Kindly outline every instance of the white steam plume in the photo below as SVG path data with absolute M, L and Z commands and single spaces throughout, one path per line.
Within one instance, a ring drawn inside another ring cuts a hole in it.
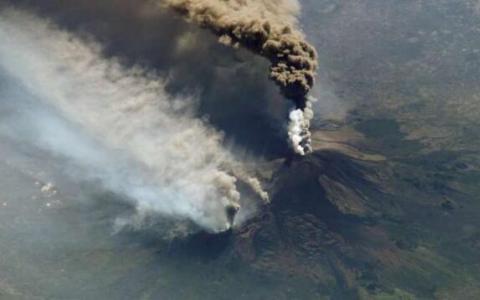
M 172 99 L 164 92 L 164 83 L 158 77 L 139 68 L 126 68 L 116 61 L 102 56 L 100 46 L 92 42 L 86 42 L 32 15 L 11 9 L 0 12 L 0 67 L 24 86 L 45 108 L 48 113 L 35 112 L 29 116 L 37 131 L 17 138 L 28 138 L 44 149 L 68 158 L 78 167 L 77 171 L 83 176 L 98 180 L 106 187 L 129 198 L 135 206 L 139 216 L 159 215 L 179 219 L 188 219 L 207 230 L 217 232 L 229 229 L 232 225 L 232 211 L 239 207 L 241 200 L 236 185 L 236 179 L 229 170 L 230 166 L 236 165 L 228 151 L 221 147 L 222 136 L 201 121 L 192 117 L 189 108 L 194 103 L 194 99 Z
M 300 155 L 306 155 L 312 151 L 311 144 L 311 140 L 310 125 L 313 118 L 314 114 L 312 106 L 312 102 L 314 99 L 309 97 L 309 98 L 305 103 L 305 107 L 303 110 L 299 108 L 291 110 L 289 116 L 288 134 L 291 145 L 295 152 Z

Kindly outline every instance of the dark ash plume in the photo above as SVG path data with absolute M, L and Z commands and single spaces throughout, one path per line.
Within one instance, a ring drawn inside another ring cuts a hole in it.
M 295 102 L 297 109 L 293 111 L 290 116 L 289 136 L 295 151 L 302 155 L 310 151 L 310 138 L 309 127 L 312 116 L 308 95 L 314 83 L 317 65 L 317 55 L 313 46 L 306 42 L 302 33 L 297 29 L 295 17 L 298 11 L 298 2 L 286 0 L 277 1 L 265 0 L 260 1 L 248 0 L 229 0 L 225 1 L 213 0 L 166 0 L 161 3 L 185 16 L 193 22 L 214 32 L 222 43 L 235 47 L 242 46 L 267 58 L 271 62 L 270 73 L 270 78 L 278 85 L 285 96 Z

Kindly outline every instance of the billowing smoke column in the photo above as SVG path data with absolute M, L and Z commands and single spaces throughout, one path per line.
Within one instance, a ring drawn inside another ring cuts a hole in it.
M 212 31 L 220 37 L 219 42 L 235 47 L 243 46 L 269 59 L 271 63 L 270 74 L 271 79 L 278 85 L 285 96 L 295 102 L 296 109 L 290 112 L 289 136 L 292 146 L 298 154 L 303 155 L 311 151 L 309 127 L 313 114 L 308 94 L 314 83 L 314 78 L 317 66 L 317 55 L 315 49 L 305 41 L 303 34 L 297 29 L 295 16 L 297 15 L 299 4 L 293 0 L 281 0 L 277 1 L 267 0 L 165 0 L 160 2 L 185 16 L 193 22 Z

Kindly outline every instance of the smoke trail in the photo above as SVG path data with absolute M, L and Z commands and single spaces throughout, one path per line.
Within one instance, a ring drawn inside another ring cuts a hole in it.
M 309 128 L 312 110 L 307 96 L 313 85 L 317 66 L 317 55 L 315 49 L 305 41 L 303 34 L 297 29 L 295 16 L 298 12 L 298 3 L 293 0 L 272 1 L 268 0 L 229 0 L 225 1 L 215 0 L 163 0 L 163 4 L 179 12 L 193 22 L 209 29 L 219 36 L 219 41 L 223 43 L 234 47 L 243 46 L 269 59 L 271 63 L 270 76 L 279 87 L 284 95 L 295 102 L 297 108 L 291 112 L 290 117 L 289 135 L 293 148 L 297 153 L 303 155 L 310 150 L 310 137 Z
M 33 16 L 16 10 L 8 9 L 0 13 L 0 66 L 25 87 L 42 105 L 47 113 L 36 112 L 27 117 L 32 128 L 29 134 L 23 132 L 19 138 L 32 140 L 38 146 L 71 159 L 77 167 L 77 172 L 89 171 L 80 175 L 99 180 L 108 188 L 128 197 L 135 206 L 140 218 L 155 215 L 160 215 L 178 219 L 188 219 L 207 230 L 215 232 L 229 229 L 242 201 L 236 185 L 237 178 L 232 175 L 238 165 L 227 151 L 221 147 L 222 136 L 201 121 L 191 117 L 191 109 L 195 99 L 172 98 L 163 91 L 165 83 L 154 74 L 137 67 L 127 69 L 114 59 L 107 59 L 102 56 L 100 46 L 92 42 L 88 43 Z

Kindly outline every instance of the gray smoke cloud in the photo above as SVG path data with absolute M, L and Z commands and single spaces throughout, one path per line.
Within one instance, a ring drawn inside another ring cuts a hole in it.
M 152 215 L 192 221 L 204 229 L 213 232 L 224 231 L 241 222 L 250 212 L 239 208 L 245 203 L 253 200 L 242 198 L 237 187 L 238 178 L 246 183 L 266 201 L 268 197 L 256 179 L 249 176 L 222 145 L 223 136 L 200 119 L 194 117 L 195 97 L 172 97 L 165 91 L 167 83 L 156 74 L 138 66 L 126 67 L 114 58 L 106 58 L 102 53 L 102 47 L 94 41 L 87 41 L 59 28 L 51 23 L 28 13 L 12 9 L 4 9 L 0 13 L 0 67 L 32 96 L 29 104 L 23 107 L 13 94 L 4 96 L 6 103 L 13 107 L 1 124 L 1 132 L 13 139 L 30 143 L 34 146 L 69 159 L 72 163 L 71 175 L 98 181 L 107 188 L 126 197 L 136 209 L 138 215 L 128 220 L 118 220 L 120 225 L 139 224 Z
M 289 137 L 294 150 L 299 154 L 303 155 L 311 151 L 311 142 L 309 128 L 313 113 L 311 99 L 307 96 L 313 85 L 317 67 L 317 55 L 315 49 L 305 39 L 304 35 L 298 30 L 296 18 L 299 10 L 299 3 L 294 0 L 273 1 L 269 0 L 256 1 L 252 0 L 165 0 L 159 2 L 167 7 L 171 8 L 183 15 L 193 22 L 214 32 L 222 43 L 235 47 L 242 46 L 269 59 L 271 63 L 270 72 L 271 79 L 278 85 L 285 96 L 296 103 L 297 108 L 290 113 Z

